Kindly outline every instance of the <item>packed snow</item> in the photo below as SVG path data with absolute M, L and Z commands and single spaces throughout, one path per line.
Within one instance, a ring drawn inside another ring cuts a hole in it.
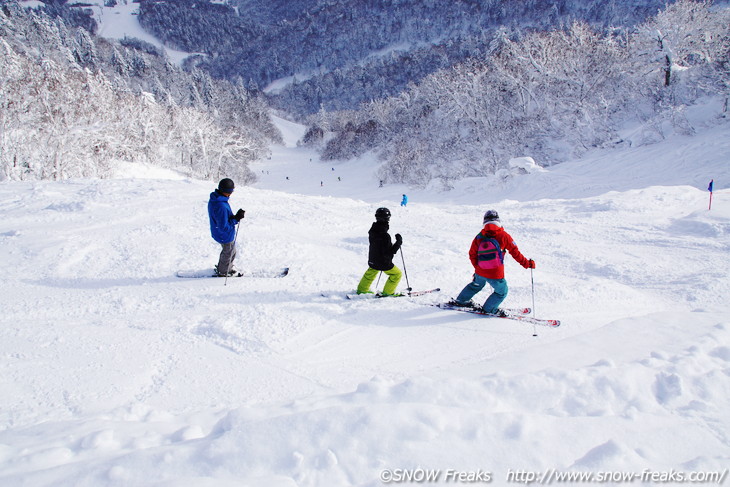
M 723 122 L 690 137 L 675 136 L 653 146 L 617 149 L 541 170 L 434 184 L 422 189 L 380 183 L 373 158 L 339 163 L 321 162 L 313 151 L 295 145 L 304 128 L 278 119 L 286 140 L 268 159 L 252 167 L 260 179 L 253 187 L 238 187 L 230 199 L 233 207 L 247 210 L 238 235 L 238 269 L 249 271 L 292 268 L 286 278 L 180 279 L 176 271 L 212 269 L 220 248 L 210 237 L 205 203 L 216 184 L 142 166 L 120 166 L 117 180 L 0 182 L 0 308 L 0 486 L 380 486 L 389 482 L 434 485 L 488 483 L 495 485 L 555 481 L 565 472 L 590 475 L 612 485 L 628 474 L 637 486 L 676 481 L 680 473 L 715 485 L 727 480 L 730 451 L 730 324 L 728 313 L 730 230 L 730 125 Z M 538 264 L 532 274 L 507 257 L 508 306 L 533 306 L 536 317 L 561 319 L 562 326 L 554 329 L 428 307 L 456 295 L 472 277 L 467 251 L 486 209 L 495 209 L 522 252 Z M 392 209 L 391 232 L 403 234 L 404 245 L 394 262 L 407 271 L 399 289 L 442 288 L 440 293 L 408 298 L 347 300 L 367 266 L 368 230 L 379 205 Z M 716 181 L 711 210 L 707 184 Z M 402 194 L 410 195 L 408 207 L 399 206 Z

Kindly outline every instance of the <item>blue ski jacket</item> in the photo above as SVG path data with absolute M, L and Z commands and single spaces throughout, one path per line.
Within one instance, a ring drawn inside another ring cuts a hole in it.
M 235 235 L 235 226 L 238 222 L 234 219 L 234 215 L 228 202 L 229 198 L 220 193 L 216 190 L 210 194 L 210 198 L 208 204 L 208 211 L 210 222 L 211 235 L 214 240 L 222 244 L 233 242 Z

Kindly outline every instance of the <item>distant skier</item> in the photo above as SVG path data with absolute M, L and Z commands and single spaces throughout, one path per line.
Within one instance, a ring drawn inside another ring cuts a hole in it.
M 357 294 L 373 294 L 370 290 L 371 284 L 381 271 L 388 275 L 382 294 L 386 296 L 394 296 L 396 288 L 402 277 L 402 271 L 392 263 L 393 257 L 398 251 L 402 244 L 402 238 L 400 234 L 395 235 L 395 241 L 394 245 L 388 232 L 391 213 L 388 208 L 377 208 L 375 215 L 376 220 L 369 231 L 369 241 L 368 268 L 365 272 L 357 288 Z
M 221 244 L 222 248 L 218 263 L 215 267 L 218 276 L 236 275 L 238 271 L 233 267 L 233 262 L 236 256 L 235 241 L 236 231 L 235 227 L 244 217 L 245 211 L 240 209 L 234 215 L 228 201 L 235 187 L 234 182 L 228 178 L 224 178 L 219 183 L 218 188 L 211 193 L 208 205 L 211 235 L 214 240 Z
M 403 194 L 402 196 L 402 200 L 400 204 L 400 206 L 404 207 L 407 206 L 408 200 L 408 198 L 406 194 Z
M 470 259 L 475 271 L 473 279 L 450 304 L 465 307 L 479 307 L 470 300 L 476 294 L 488 283 L 493 291 L 482 307 L 485 312 L 505 317 L 505 312 L 499 308 L 508 293 L 508 286 L 504 274 L 504 252 L 506 251 L 521 265 L 525 268 L 535 268 L 535 262 L 523 256 L 512 238 L 502 227 L 498 213 L 494 210 L 490 210 L 485 213 L 483 220 L 484 226 L 480 233 L 474 238 L 469 253 Z

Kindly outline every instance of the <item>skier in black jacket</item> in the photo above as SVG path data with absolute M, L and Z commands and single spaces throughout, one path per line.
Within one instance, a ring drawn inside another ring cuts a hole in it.
M 400 248 L 403 239 L 399 233 L 395 235 L 395 241 L 394 245 L 388 232 L 391 213 L 387 208 L 378 208 L 375 214 L 376 220 L 369 231 L 369 243 L 368 268 L 365 272 L 357 288 L 357 294 L 372 294 L 370 286 L 380 272 L 385 272 L 388 278 L 381 295 L 388 296 L 394 296 L 396 288 L 402 277 L 402 272 L 392 261 L 394 256 Z

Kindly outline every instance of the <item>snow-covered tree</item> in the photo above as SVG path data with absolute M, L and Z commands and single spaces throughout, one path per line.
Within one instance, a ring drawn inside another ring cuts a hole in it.
M 199 72 L 197 78 L 173 66 L 154 49 L 129 47 L 137 44 L 128 40 L 124 44 L 96 38 L 80 30 L 72 34 L 61 20 L 11 4 L 3 4 L 0 14 L 0 123 L 0 179 L 105 177 L 111 174 L 116 161 L 143 162 L 174 168 L 182 165 L 192 176 L 218 178 L 222 173 L 246 182 L 254 178 L 245 164 L 266 154 L 267 142 L 280 137 L 269 118 L 266 105 L 260 97 L 252 96 L 242 86 L 212 79 L 207 73 Z M 190 103 L 189 93 L 204 94 L 195 105 Z
M 347 158 L 375 148 L 385 162 L 381 176 L 390 181 L 422 183 L 434 178 L 445 180 L 471 175 L 491 174 L 505 167 L 513 155 L 529 153 L 549 165 L 581 154 L 587 150 L 617 142 L 617 130 L 630 119 L 647 127 L 645 138 L 633 142 L 649 142 L 661 136 L 668 120 L 675 129 L 688 134 L 693 131 L 684 114 L 684 108 L 702 95 L 722 94 L 727 97 L 728 76 L 728 8 L 711 9 L 707 3 L 681 0 L 635 30 L 614 29 L 597 30 L 582 22 L 574 22 L 560 29 L 527 32 L 500 30 L 489 47 L 489 54 L 479 54 L 451 68 L 439 70 L 395 96 L 363 105 L 360 111 L 342 111 L 340 126 L 333 125 L 334 135 L 323 152 L 323 158 Z M 672 46 L 672 80 L 667 87 L 660 76 L 663 56 L 657 56 L 655 33 L 662 30 L 663 47 Z M 363 130 L 369 120 L 371 130 Z

